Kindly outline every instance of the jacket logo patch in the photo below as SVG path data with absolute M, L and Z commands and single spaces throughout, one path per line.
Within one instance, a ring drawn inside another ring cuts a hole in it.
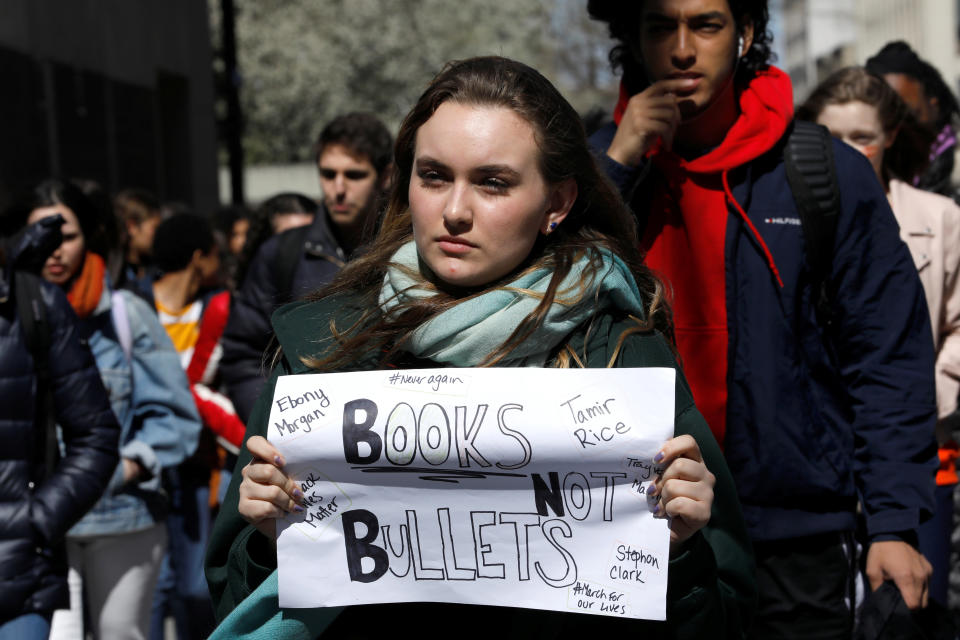
M 800 226 L 802 221 L 798 218 L 792 217 L 767 217 L 763 219 L 766 224 L 787 225 L 791 225 Z

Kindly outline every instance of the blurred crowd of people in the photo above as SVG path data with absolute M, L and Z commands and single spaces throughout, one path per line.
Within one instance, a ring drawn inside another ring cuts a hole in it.
M 634 257 L 618 255 L 643 282 L 635 258 L 667 283 L 672 319 L 656 326 L 672 343 L 699 410 L 721 448 L 734 486 L 756 566 L 756 583 L 735 596 L 739 613 L 726 611 L 729 634 L 756 637 L 851 637 L 863 595 L 890 583 L 909 610 L 942 610 L 925 629 L 949 629 L 960 606 L 960 496 L 956 471 L 960 353 L 960 196 L 955 163 L 960 106 L 940 74 L 903 42 L 891 42 L 864 64 L 831 74 L 794 113 L 789 77 L 771 65 L 766 3 L 652 1 L 634 6 L 590 0 L 591 16 L 608 24 L 617 45 L 610 57 L 624 78 L 613 118 L 587 132 L 603 179 L 578 170 L 571 174 L 581 195 L 614 187 L 637 219 Z M 236 605 L 226 570 L 242 527 L 268 536 L 274 517 L 251 517 L 236 495 L 242 480 L 233 473 L 271 454 L 246 451 L 256 402 L 276 363 L 272 313 L 331 284 L 339 296 L 351 285 L 366 292 L 362 275 L 343 267 L 371 255 L 398 261 L 400 242 L 418 242 L 404 268 L 437 270 L 416 233 L 421 220 L 397 217 L 419 205 L 410 172 L 429 185 L 442 182 L 453 165 L 413 158 L 415 137 L 442 112 L 461 67 L 432 84 L 434 103 L 415 106 L 397 141 L 374 114 L 348 112 L 325 125 L 314 146 L 322 199 L 280 192 L 251 210 L 238 206 L 206 213 L 134 188 L 110 195 L 94 182 L 49 177 L 16 196 L 0 215 L 0 399 L 8 452 L 0 462 L 0 638 L 164 638 L 172 617 L 178 638 L 207 638 Z M 540 266 L 540 250 L 585 222 L 564 213 L 546 219 L 510 270 L 479 282 L 446 280 L 456 292 L 497 281 L 525 261 Z M 263 581 L 261 550 L 244 552 L 250 590 Z M 566 150 L 540 163 L 546 172 L 587 146 L 583 132 Z M 817 129 L 794 125 L 795 120 L 819 123 L 845 144 L 819 141 Z M 523 119 L 550 141 L 555 132 L 523 111 Z M 645 299 L 636 314 L 659 318 L 663 308 Z M 388 323 L 378 329 L 407 345 L 410 336 Z M 398 349 L 365 336 L 392 363 Z M 721 51 L 704 44 L 717 33 L 731 38 Z M 798 197 L 797 191 L 819 168 L 819 182 Z M 460 224 L 448 210 L 442 219 L 451 235 Z M 488 67 L 523 74 L 496 58 Z M 450 365 L 432 352 L 416 358 Z M 456 295 L 436 307 L 455 307 Z
M 245 432 L 244 421 L 266 375 L 263 360 L 270 341 L 269 315 L 280 305 L 327 283 L 371 230 L 389 171 L 393 137 L 374 115 L 354 113 L 337 118 L 325 127 L 316 144 L 316 158 L 324 197 L 321 202 L 291 191 L 265 199 L 256 209 L 226 208 L 212 216 L 197 214 L 181 203 L 164 204 L 147 191 L 131 189 L 109 196 L 96 183 L 49 178 L 14 199 L 2 216 L 7 296 L 27 299 L 27 286 L 17 287 L 12 274 L 38 275 L 62 292 L 37 285 L 35 294 L 51 307 L 42 321 L 53 329 L 48 387 L 55 393 L 59 457 L 46 469 L 21 473 L 26 494 L 32 496 L 40 478 L 52 475 L 51 485 L 68 482 L 70 464 L 89 467 L 81 498 L 69 491 L 45 499 L 74 503 L 54 522 L 41 524 L 52 533 L 41 549 L 52 561 L 38 576 L 48 585 L 42 593 L 13 592 L 18 565 L 37 552 L 32 547 L 3 557 L 14 572 L 1 580 L 5 619 L 35 611 L 33 625 L 54 638 L 111 637 L 165 638 L 165 619 L 173 617 L 178 638 L 206 638 L 216 625 L 202 565 L 206 542 Z M 4 389 L 4 399 L 20 398 L 25 464 L 43 443 L 29 436 L 32 405 L 30 362 L 22 356 L 23 347 L 4 355 L 4 377 L 17 375 L 25 387 Z M 96 457 L 78 446 L 75 431 L 86 434 L 86 446 L 102 445 L 117 424 L 113 447 Z M 15 337 L 29 321 L 15 314 L 6 330 Z M 81 365 L 99 373 L 97 385 L 74 371 Z M 25 637 L 34 631 L 0 628 L 0 637 Z M 59 562 L 69 567 L 67 582 L 56 586 Z M 40 407 L 51 399 L 36 395 L 38 421 Z M 63 319 L 67 304 L 77 318 Z M 20 518 L 38 517 L 24 510 Z

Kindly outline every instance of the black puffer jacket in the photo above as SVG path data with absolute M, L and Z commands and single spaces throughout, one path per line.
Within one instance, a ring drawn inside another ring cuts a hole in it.
M 64 533 L 98 500 L 118 461 L 119 428 L 91 354 L 77 332 L 77 319 L 60 289 L 41 281 L 40 285 L 51 337 L 49 360 L 55 415 L 62 429 L 66 453 L 50 475 L 34 465 L 35 410 L 36 379 L 33 360 L 24 339 L 13 292 L 12 268 L 0 268 L 0 442 L 4 443 L 0 451 L 0 623 L 25 613 L 47 611 L 68 606 Z M 48 225 L 33 227 L 34 236 L 26 236 L 8 250 L 7 265 L 14 265 L 40 243 L 36 233 L 57 232 Z

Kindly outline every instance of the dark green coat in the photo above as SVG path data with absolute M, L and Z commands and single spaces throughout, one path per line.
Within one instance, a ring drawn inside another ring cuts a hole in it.
M 405 628 L 416 634 L 429 629 L 458 638 L 472 635 L 473 628 L 487 636 L 537 638 L 606 637 L 742 638 L 753 615 L 756 596 L 753 559 L 734 485 L 720 449 L 693 403 L 691 393 L 670 349 L 659 333 L 630 333 L 617 356 L 616 367 L 677 367 L 675 434 L 692 434 L 698 443 L 706 465 L 717 477 L 711 523 L 685 543 L 683 550 L 669 561 L 667 623 L 547 611 L 451 604 L 411 603 L 346 607 L 323 637 L 381 637 Z M 209 543 L 206 560 L 206 573 L 218 618 L 222 620 L 277 567 L 274 544 L 241 518 L 237 511 L 240 470 L 251 458 L 244 446 Z M 359 311 L 348 299 L 291 304 L 278 310 L 272 321 L 284 354 L 253 411 L 245 437 L 266 434 L 270 406 L 277 376 L 293 373 L 316 373 L 301 362 L 300 357 L 321 354 L 331 343 L 329 319 L 336 316 L 338 329 L 349 327 Z M 575 332 L 570 341 L 588 367 L 605 367 L 623 330 L 635 325 L 629 319 L 603 314 L 595 320 L 587 338 L 584 331 Z M 372 370 L 375 364 L 372 358 L 355 362 L 350 370 Z

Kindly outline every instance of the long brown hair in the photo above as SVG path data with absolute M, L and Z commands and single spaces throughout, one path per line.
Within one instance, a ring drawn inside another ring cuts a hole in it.
M 589 262 L 584 277 L 602 278 L 602 247 L 626 262 L 639 287 L 648 314 L 636 330 L 658 329 L 672 339 L 672 323 L 662 284 L 642 263 L 638 251 L 635 219 L 615 189 L 602 174 L 589 150 L 579 115 L 544 76 L 524 64 L 501 57 L 480 57 L 449 63 L 431 83 L 401 125 L 396 141 L 392 187 L 381 229 L 363 255 L 348 263 L 329 286 L 312 296 L 316 299 L 338 294 L 361 295 L 360 304 L 367 310 L 355 325 L 342 331 L 330 323 L 339 345 L 331 354 L 304 360 L 311 367 L 329 369 L 347 365 L 358 356 L 379 350 L 385 362 L 402 350 L 405 340 L 422 324 L 465 299 L 504 286 L 524 271 L 547 268 L 552 272 L 551 280 L 537 307 L 519 324 L 506 340 L 483 360 L 482 367 L 497 364 L 541 326 L 564 278 L 577 260 L 584 256 Z M 554 185 L 571 178 L 577 182 L 578 196 L 566 219 L 549 235 L 539 237 L 527 259 L 514 272 L 475 291 L 452 290 L 421 264 L 423 287 L 437 292 L 430 298 L 401 303 L 388 314 L 382 312 L 377 299 L 394 252 L 413 238 L 408 193 L 414 159 L 417 131 L 445 101 L 477 106 L 509 108 L 532 126 L 540 154 L 540 169 L 547 184 Z
M 885 183 L 893 177 L 909 182 L 926 168 L 929 161 L 929 149 L 935 135 L 916 120 L 908 106 L 884 80 L 862 67 L 846 67 L 833 73 L 819 85 L 797 111 L 796 117 L 801 120 L 816 121 L 826 106 L 860 102 L 872 106 L 876 109 L 881 126 L 886 135 L 897 135 L 893 144 L 885 150 L 882 165 L 883 179 Z

